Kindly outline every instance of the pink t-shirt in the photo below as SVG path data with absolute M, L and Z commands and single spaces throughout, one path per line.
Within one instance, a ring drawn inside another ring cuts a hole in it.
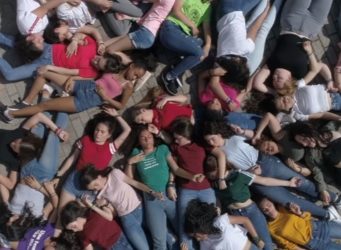
M 130 213 L 138 207 L 141 203 L 140 198 L 132 187 L 123 181 L 125 174 L 121 170 L 117 169 L 113 169 L 108 176 L 108 179 L 106 184 L 97 197 L 100 198 L 104 198 L 110 202 L 117 212 L 118 216 L 122 216 L 126 215 Z
M 226 95 L 239 107 L 240 105 L 239 100 L 238 102 L 237 97 L 239 93 L 236 89 L 222 82 L 220 82 L 220 84 L 222 87 Z M 207 103 L 211 101 L 215 98 L 217 98 L 218 97 L 214 94 L 209 86 L 208 86 L 200 93 L 199 98 L 202 104 L 206 105 Z M 228 107 L 226 103 L 220 100 L 221 103 L 224 108 L 224 109 L 228 109 Z
M 102 77 L 97 80 L 96 81 L 96 85 L 97 85 L 103 88 L 107 96 L 111 97 L 109 98 L 114 98 L 122 94 L 122 86 L 121 84 L 115 77 L 112 73 L 105 73 L 107 74 L 103 74 Z
M 139 24 L 143 26 L 153 33 L 154 36 L 156 36 L 158 29 L 159 31 L 160 26 L 170 12 L 174 4 L 175 0 L 156 0 L 156 1 L 151 8 L 144 16 L 144 17 L 140 19 Z

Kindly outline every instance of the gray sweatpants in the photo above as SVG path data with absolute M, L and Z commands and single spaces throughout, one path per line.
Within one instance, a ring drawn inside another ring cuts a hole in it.
M 286 0 L 282 11 L 281 18 L 281 31 L 287 31 L 294 32 L 301 35 L 305 36 L 309 38 L 315 38 L 322 28 L 330 10 L 333 0 Z

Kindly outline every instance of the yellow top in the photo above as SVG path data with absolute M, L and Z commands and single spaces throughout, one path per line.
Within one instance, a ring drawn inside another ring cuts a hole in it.
M 268 223 L 269 230 L 272 236 L 277 243 L 282 247 L 289 250 L 295 250 L 297 246 L 305 246 L 311 240 L 312 236 L 312 220 L 311 215 L 308 211 L 303 213 L 302 218 L 296 215 L 288 212 L 283 208 L 279 210 L 279 213 L 276 219 Z

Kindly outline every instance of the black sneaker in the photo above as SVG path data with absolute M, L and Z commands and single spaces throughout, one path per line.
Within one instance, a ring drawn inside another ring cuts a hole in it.
M 10 122 L 14 119 L 10 119 L 5 113 L 7 111 L 7 107 L 5 106 L 0 106 L 0 120 L 1 120 L 6 123 L 12 123 Z
M 32 105 L 25 103 L 27 102 L 21 101 L 18 102 L 14 105 L 8 107 L 9 110 L 17 110 L 25 108 L 30 106 Z
M 163 73 L 161 76 L 161 77 L 164 87 L 168 94 L 172 95 L 176 95 L 178 91 L 179 85 L 176 79 L 168 80 L 166 77 L 166 73 Z

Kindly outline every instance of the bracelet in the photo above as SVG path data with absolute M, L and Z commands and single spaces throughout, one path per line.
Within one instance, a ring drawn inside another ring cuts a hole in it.
M 102 41 L 96 43 L 99 45 L 103 45 L 102 44 L 104 45 L 104 42 Z
M 57 127 L 54 132 L 58 137 L 59 135 L 62 131 L 63 130 L 59 127 Z
M 303 170 L 302 167 L 299 167 L 299 173 L 302 173 Z
M 225 181 L 225 178 L 218 178 L 218 180 L 219 182 L 224 181 Z
M 55 193 L 51 194 L 50 193 L 50 198 L 52 198 L 58 195 Z
M 230 97 L 229 97 L 227 97 L 225 101 L 227 104 L 228 106 L 232 101 Z
M 313 52 L 309 54 L 308 53 L 308 57 L 314 54 Z
M 258 244 L 259 243 L 261 239 L 260 240 L 259 236 L 254 236 L 253 235 L 252 240 L 257 246 Z
M 41 190 L 43 187 L 41 184 L 40 187 L 39 186 L 38 191 L 42 191 Z
M 174 182 L 170 182 L 167 184 L 167 188 L 170 187 L 175 187 L 175 183 Z

